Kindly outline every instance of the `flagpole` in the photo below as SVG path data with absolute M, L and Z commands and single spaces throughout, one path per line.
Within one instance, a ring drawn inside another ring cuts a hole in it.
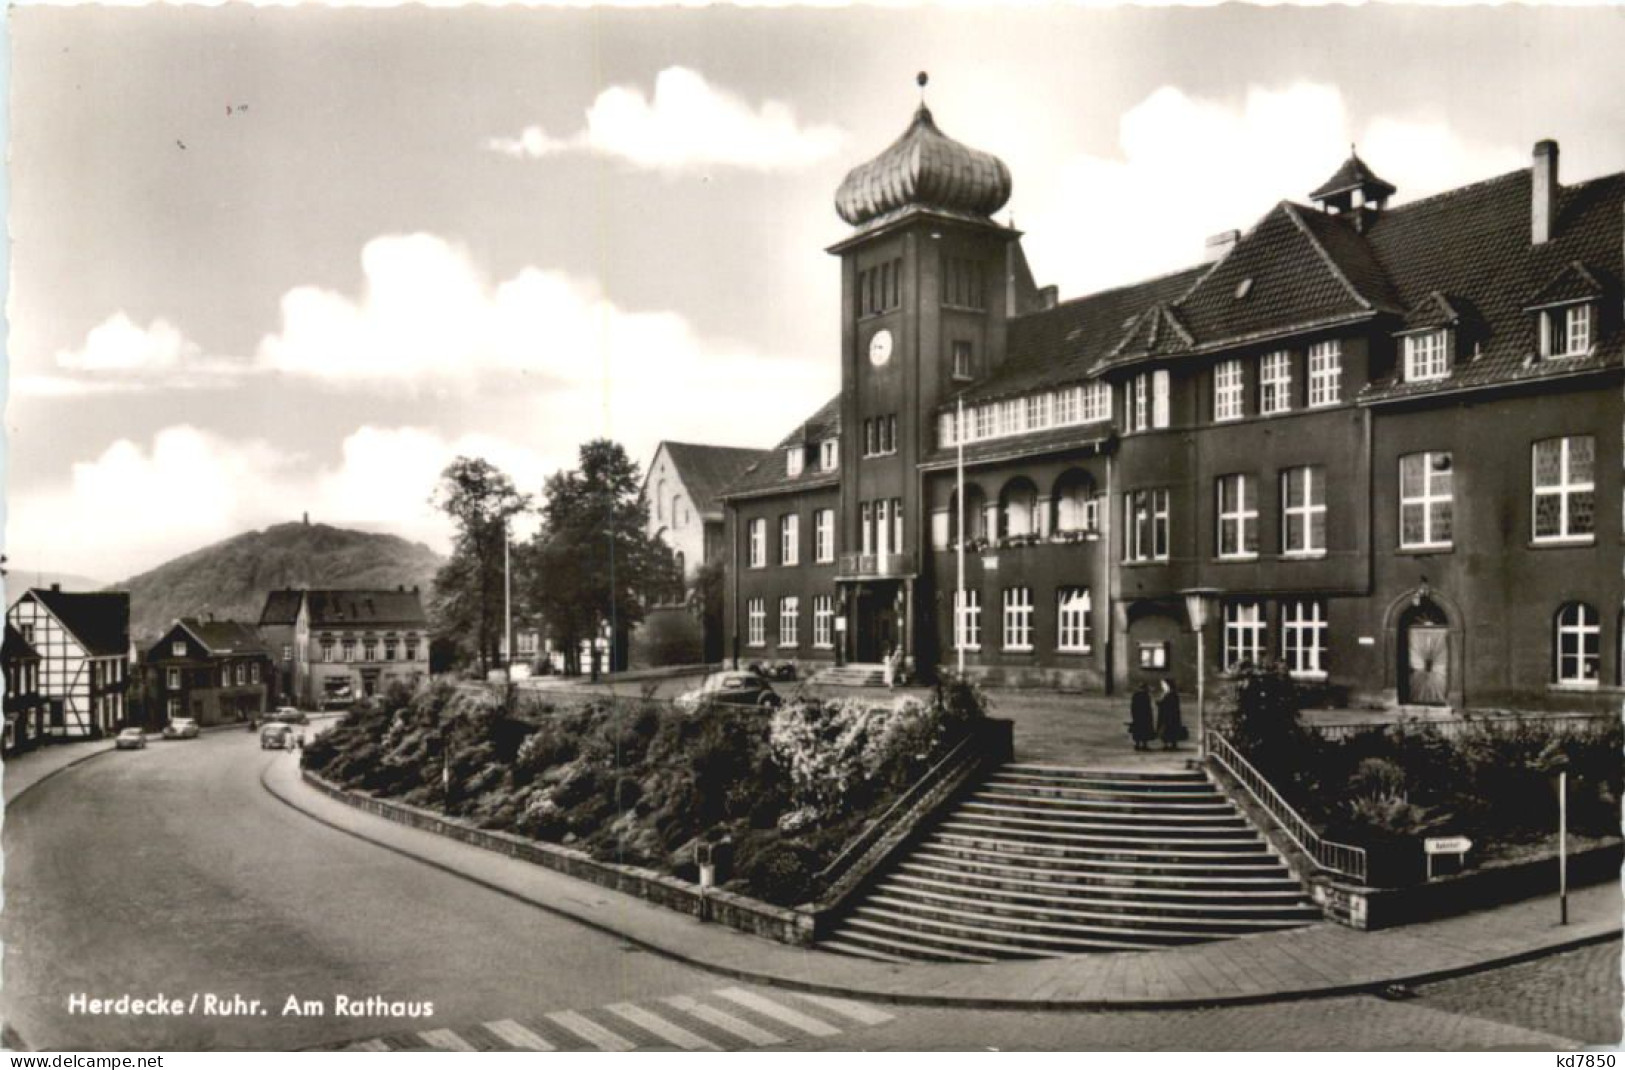
M 961 396 L 956 401 L 955 436 L 957 451 L 956 469 L 957 487 L 956 491 L 958 536 L 957 541 L 957 586 L 953 618 L 953 632 L 957 655 L 957 672 L 962 680 L 965 670 L 965 642 L 963 616 L 966 611 L 965 574 L 965 513 L 963 400 Z

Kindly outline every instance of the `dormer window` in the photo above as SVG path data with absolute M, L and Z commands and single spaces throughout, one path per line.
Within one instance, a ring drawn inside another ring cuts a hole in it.
M 838 439 L 828 439 L 820 442 L 820 462 L 821 470 L 825 472 L 836 471 L 839 462 Z
M 172 656 L 179 657 L 184 657 L 186 653 L 186 643 L 183 641 L 174 641 L 172 644 Z
M 1449 333 L 1447 328 L 1408 334 L 1404 339 L 1404 356 L 1405 362 L 1404 377 L 1406 382 L 1420 382 L 1444 379 L 1450 372 Z
M 1594 306 L 1588 302 L 1547 309 L 1540 312 L 1541 356 L 1557 358 L 1585 355 L 1590 351 L 1594 336 Z
M 788 477 L 796 477 L 802 475 L 804 463 L 804 453 L 802 447 L 797 446 L 789 449 L 786 454 L 786 472 Z

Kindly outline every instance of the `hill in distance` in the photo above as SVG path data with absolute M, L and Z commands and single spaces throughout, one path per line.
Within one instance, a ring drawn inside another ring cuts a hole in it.
M 446 560 L 426 546 L 393 535 L 356 531 L 324 525 L 294 522 L 248 532 L 192 552 L 113 586 L 131 593 L 131 633 L 138 643 L 158 638 L 178 617 L 213 615 L 217 618 L 257 623 L 268 591 L 281 588 L 389 588 L 418 586 L 426 601 L 436 571 Z
M 106 588 L 110 585 L 105 581 L 71 573 L 29 571 L 21 568 L 8 566 L 5 582 L 7 602 L 13 602 L 28 588 L 48 588 L 55 584 L 59 585 L 64 592 L 95 592 Z

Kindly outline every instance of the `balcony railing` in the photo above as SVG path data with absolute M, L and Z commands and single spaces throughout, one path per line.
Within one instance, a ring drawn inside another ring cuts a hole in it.
M 1259 806 L 1270 814 L 1282 830 L 1320 869 L 1355 879 L 1363 884 L 1367 875 L 1367 855 L 1363 848 L 1324 839 L 1276 790 L 1268 781 L 1220 732 L 1210 729 L 1205 732 L 1207 754 L 1234 778 Z
M 914 575 L 916 571 L 915 558 L 911 552 L 880 554 L 846 553 L 839 556 L 839 574 L 843 577 L 866 578 L 902 577 Z

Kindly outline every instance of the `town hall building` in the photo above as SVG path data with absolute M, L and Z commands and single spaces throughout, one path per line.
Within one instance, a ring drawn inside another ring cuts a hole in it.
M 1249 662 L 1280 662 L 1322 701 L 1486 708 L 1613 708 L 1622 689 L 1622 360 L 1625 338 L 1625 173 L 1562 185 L 1557 143 L 1540 141 L 1527 168 L 1409 203 L 1355 154 L 1302 202 L 1283 200 L 1246 231 L 1209 239 L 1205 261 L 1179 272 L 1062 302 L 1034 280 L 1017 230 L 994 217 L 1011 196 L 1012 176 L 1000 159 L 947 138 L 923 104 L 897 142 L 847 175 L 834 200 L 851 233 L 829 249 L 841 264 L 841 390 L 725 490 L 729 567 L 726 630 L 730 658 L 877 662 L 897 651 L 924 677 L 956 665 L 986 680 L 1115 692 L 1160 676 L 1189 688 L 1197 670 L 1185 592 L 1211 589 L 1218 607 L 1205 633 L 1210 672 Z

